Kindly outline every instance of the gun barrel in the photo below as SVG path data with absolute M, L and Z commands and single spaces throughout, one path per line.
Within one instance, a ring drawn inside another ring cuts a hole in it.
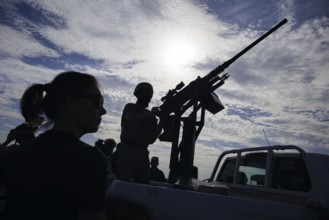
M 164 103 L 159 107 L 161 111 L 160 110 L 159 116 L 166 116 L 176 111 L 182 112 L 181 109 L 182 105 L 192 99 L 193 97 L 207 95 L 204 93 L 208 93 L 213 91 L 222 85 L 229 75 L 225 74 L 220 77 L 219 74 L 223 72 L 227 67 L 257 44 L 268 36 L 288 21 L 285 19 L 278 24 L 272 28 L 232 58 L 217 67 L 205 76 L 201 78 L 200 76 L 195 80 L 191 82 L 186 86 L 182 83 L 178 84 L 175 89 L 169 91 L 167 95 L 160 100 Z M 216 84 L 219 80 L 221 81 Z M 213 87 L 210 89 L 208 88 Z
M 288 21 L 287 19 L 283 19 L 282 21 L 268 31 L 252 43 L 244 49 L 229 60 L 225 62 L 221 65 L 217 67 L 209 73 L 209 78 L 213 77 L 217 75 L 223 71 L 227 68 L 240 57 L 256 45 L 271 34 L 283 25 Z

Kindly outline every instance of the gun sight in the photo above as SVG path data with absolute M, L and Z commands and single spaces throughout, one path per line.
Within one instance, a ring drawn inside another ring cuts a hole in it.
M 167 96 L 162 97 L 161 100 L 162 102 L 166 100 L 166 99 L 171 97 L 175 95 L 176 93 L 177 95 L 177 91 L 181 90 L 185 85 L 183 81 L 182 81 L 178 84 L 177 84 L 175 88 L 171 90 L 169 90 L 167 94 L 165 95 Z

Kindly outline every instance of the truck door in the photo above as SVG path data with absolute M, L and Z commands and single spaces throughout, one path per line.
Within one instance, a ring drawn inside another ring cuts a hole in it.
M 248 153 L 240 154 L 239 159 L 237 156 L 227 157 L 221 168 L 215 181 L 226 183 L 230 187 L 229 194 L 232 198 L 236 198 L 237 205 L 234 215 L 238 219 L 317 219 L 318 213 L 313 209 L 307 207 L 308 199 L 308 195 L 311 189 L 311 182 L 305 165 L 303 159 L 300 154 L 273 154 L 271 158 L 270 168 L 267 161 L 269 158 L 266 151 L 259 153 Z

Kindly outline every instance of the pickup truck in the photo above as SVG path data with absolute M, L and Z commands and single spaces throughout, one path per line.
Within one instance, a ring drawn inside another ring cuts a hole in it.
M 275 146 L 238 149 L 224 152 L 220 155 L 209 179 L 202 181 L 191 178 L 180 178 L 175 184 L 152 182 L 148 184 L 143 184 L 114 180 L 109 190 L 109 205 L 108 212 L 110 219 L 121 219 L 176 220 L 187 219 L 191 220 L 210 219 L 250 220 L 261 219 L 267 220 L 272 219 L 296 219 L 300 220 L 307 219 L 329 219 L 329 155 L 313 153 L 309 153 L 298 147 L 284 145 L 286 146 Z
M 198 77 L 187 85 L 181 82 L 175 88 L 168 91 L 167 95 L 160 99 L 163 103 L 160 107 L 159 119 L 164 131 L 159 137 L 160 141 L 172 142 L 169 168 L 170 172 L 168 183 L 151 182 L 150 184 L 140 184 L 132 182 L 113 181 L 108 192 L 108 207 L 107 212 L 109 219 L 128 220 L 132 219 L 151 220 L 205 220 L 209 219 L 246 220 L 277 220 L 283 219 L 290 220 L 294 219 L 302 220 L 329 219 L 329 155 L 306 152 L 299 147 L 290 145 L 261 147 L 234 150 L 223 152 L 219 157 L 210 177 L 204 181 L 192 178 L 193 165 L 196 141 L 204 125 L 205 111 L 215 114 L 223 110 L 224 106 L 214 92 L 218 88 L 223 85 L 229 74 L 224 72 L 231 64 L 257 44 L 287 22 L 286 18 L 232 58 L 217 67 L 203 77 Z

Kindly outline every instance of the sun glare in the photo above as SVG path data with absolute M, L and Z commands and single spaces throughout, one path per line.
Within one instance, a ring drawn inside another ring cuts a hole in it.
M 188 66 L 186 65 L 192 64 L 192 62 L 196 60 L 197 51 L 194 43 L 190 41 L 182 39 L 167 39 L 162 46 L 163 48 L 161 52 L 163 53 L 160 55 L 161 59 L 161 63 L 162 63 L 166 66 L 174 68 Z

